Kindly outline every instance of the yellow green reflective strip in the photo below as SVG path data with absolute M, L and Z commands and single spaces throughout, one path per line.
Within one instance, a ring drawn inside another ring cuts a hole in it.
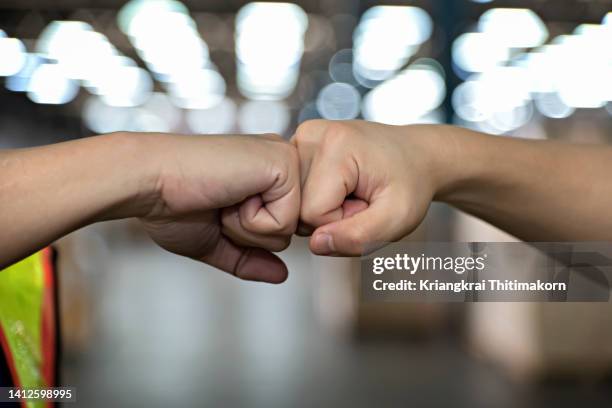
M 44 259 L 42 253 L 38 253 L 0 272 L 0 322 L 8 344 L 19 380 L 20 385 L 25 388 L 46 387 L 42 373 L 42 348 L 41 343 L 42 307 L 44 288 Z M 26 405 L 32 408 L 44 407 L 43 403 L 34 402 Z

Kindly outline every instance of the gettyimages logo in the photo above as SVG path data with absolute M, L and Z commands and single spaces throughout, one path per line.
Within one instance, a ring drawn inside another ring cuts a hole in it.
M 488 255 L 484 254 L 476 257 L 464 257 L 460 256 L 458 257 L 426 256 L 422 254 L 416 257 L 405 254 L 397 254 L 393 257 L 377 257 L 373 259 L 373 265 L 372 270 L 374 274 L 381 274 L 388 270 L 403 271 L 407 272 L 413 275 L 420 271 L 451 271 L 459 275 L 469 271 L 481 271 L 486 268 L 485 261 Z

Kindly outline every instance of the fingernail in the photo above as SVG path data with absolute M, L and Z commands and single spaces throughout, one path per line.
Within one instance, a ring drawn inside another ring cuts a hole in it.
M 334 248 L 333 239 L 331 235 L 327 233 L 319 233 L 314 239 L 313 246 L 316 251 L 321 254 L 329 254 L 334 252 Z

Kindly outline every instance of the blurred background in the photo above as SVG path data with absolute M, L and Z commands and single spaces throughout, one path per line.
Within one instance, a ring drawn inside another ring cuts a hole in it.
M 191 134 L 277 132 L 289 138 L 297 125 L 310 118 L 345 119 L 359 118 L 391 124 L 450 123 L 505 137 L 558 139 L 579 143 L 610 143 L 612 135 L 612 0 L 496 0 L 402 1 L 306 0 L 290 3 L 200 0 L 0 0 L 0 148 L 33 146 L 120 130 L 176 132 Z M 307 242 L 298 238 L 282 255 L 291 269 L 288 282 L 278 287 L 242 282 L 204 266 L 163 252 L 149 241 L 135 221 L 123 221 L 91 226 L 59 241 L 62 348 L 61 372 L 63 384 L 78 387 L 78 406 L 156 407 L 209 406 L 217 407 L 406 406 L 475 407 L 612 406 L 612 307 L 607 304 L 368 304 L 359 300 L 358 260 L 314 258 L 307 250 Z M 423 225 L 408 240 L 508 241 L 514 238 L 443 205 L 434 205 Z

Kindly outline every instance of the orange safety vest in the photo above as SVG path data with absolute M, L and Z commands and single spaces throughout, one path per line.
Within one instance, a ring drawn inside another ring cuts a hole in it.
M 45 249 L 0 272 L 0 345 L 5 357 L 14 385 L 23 388 L 43 388 L 55 385 L 56 346 L 55 295 L 55 279 L 52 262 L 52 249 Z M 38 402 L 21 403 L 23 408 L 50 408 L 52 403 Z

